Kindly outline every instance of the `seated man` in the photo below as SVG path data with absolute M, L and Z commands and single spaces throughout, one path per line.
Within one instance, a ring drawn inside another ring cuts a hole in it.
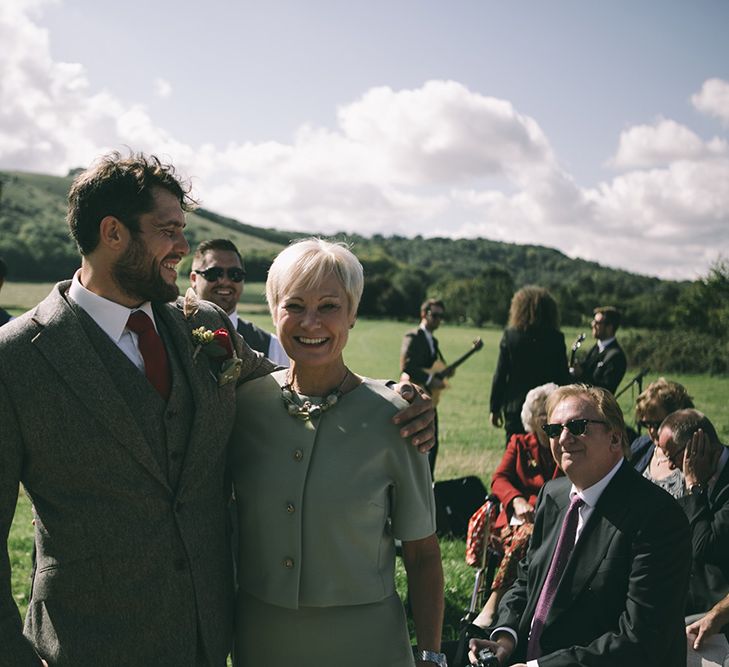
M 235 328 L 252 349 L 262 353 L 279 366 L 288 367 L 291 363 L 276 336 L 265 331 L 251 322 L 239 318 L 236 310 L 245 282 L 245 271 L 242 258 L 236 246 L 228 239 L 212 239 L 200 243 L 194 254 L 190 279 L 191 285 L 199 298 L 212 302 L 226 312 Z
M 729 449 L 721 444 L 714 426 L 706 416 L 694 409 L 684 409 L 669 414 L 660 426 L 658 445 L 669 461 L 669 466 L 682 468 L 687 494 L 677 500 L 687 516 L 690 525 L 693 549 L 693 564 L 686 610 L 686 614 L 702 613 L 708 610 L 729 592 L 729 465 Z
M 684 610 L 690 565 L 689 523 L 672 497 L 644 478 L 624 458 L 627 448 L 623 414 L 611 393 L 601 388 L 570 384 L 553 392 L 547 402 L 547 432 L 552 453 L 566 476 L 547 482 L 538 497 L 532 538 L 526 557 L 520 564 L 517 580 L 501 601 L 491 640 L 471 640 L 471 661 L 475 665 L 480 648 L 492 649 L 502 665 L 516 664 L 522 667 L 572 667 L 576 665 L 635 667 L 684 667 L 686 662 Z

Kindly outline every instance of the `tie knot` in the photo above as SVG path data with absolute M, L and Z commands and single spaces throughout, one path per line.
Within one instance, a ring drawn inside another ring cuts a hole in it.
M 576 493 L 571 500 L 570 505 L 570 510 L 579 509 L 586 504 L 584 500 Z
M 154 325 L 150 317 L 145 312 L 138 310 L 130 314 L 127 324 L 128 329 L 139 335 L 154 329 Z

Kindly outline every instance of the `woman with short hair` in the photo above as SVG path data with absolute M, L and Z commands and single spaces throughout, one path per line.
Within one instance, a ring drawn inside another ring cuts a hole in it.
M 443 616 L 443 577 L 435 525 L 434 501 L 427 458 L 401 439 L 398 429 L 389 420 L 405 402 L 382 384 L 356 374 L 345 365 L 343 354 L 363 288 L 363 271 L 358 259 L 343 245 L 310 238 L 290 245 L 275 258 L 267 279 L 266 296 L 277 334 L 292 363 L 290 368 L 238 387 L 236 424 L 232 438 L 232 468 L 239 510 L 240 547 L 235 660 L 237 667 L 282 664 L 412 667 L 414 663 L 404 611 L 394 586 L 395 538 L 401 539 L 410 600 L 423 667 L 441 659 L 440 639 Z

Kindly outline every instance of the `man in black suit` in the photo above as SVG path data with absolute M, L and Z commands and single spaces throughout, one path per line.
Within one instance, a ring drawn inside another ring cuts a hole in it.
M 638 667 L 683 667 L 686 663 L 684 608 L 690 568 L 691 549 L 688 521 L 671 496 L 636 472 L 624 458 L 628 446 L 622 413 L 612 394 L 600 388 L 569 384 L 556 390 L 548 399 L 547 410 L 551 451 L 566 476 L 547 483 L 540 494 L 536 508 L 534 530 L 526 557 L 520 565 L 517 580 L 502 600 L 491 640 L 471 640 L 471 662 L 476 664 L 476 651 L 488 646 L 503 665 L 512 664 L 522 667 L 571 667 L 575 665 Z
M 691 529 L 693 552 L 693 564 L 686 610 L 687 615 L 706 612 L 729 592 L 729 464 L 729 449 L 721 444 L 714 426 L 706 416 L 694 409 L 685 409 L 671 413 L 662 423 L 659 432 L 659 446 L 668 460 L 671 468 L 682 468 L 687 494 L 677 500 L 688 519 Z
M 262 353 L 277 365 L 286 367 L 290 365 L 289 359 L 275 335 L 268 333 L 251 322 L 239 318 L 236 309 L 245 284 L 245 270 L 242 258 L 236 246 L 228 239 L 214 239 L 201 242 L 195 251 L 190 276 L 191 285 L 199 298 L 212 302 L 227 313 L 234 327 L 252 349 Z
M 583 362 L 575 364 L 573 371 L 575 379 L 594 386 L 603 387 L 615 393 L 626 371 L 627 365 L 626 355 L 618 343 L 616 337 L 616 332 L 619 327 L 621 319 L 620 313 L 613 305 L 595 308 L 592 323 L 592 333 L 597 342 L 589 352 Z
M 433 333 L 440 325 L 445 316 L 445 306 L 441 300 L 430 298 L 421 305 L 420 312 L 421 319 L 419 327 L 406 333 L 402 343 L 400 357 L 401 372 L 414 382 L 425 388 L 431 395 L 445 386 L 444 380 L 429 370 L 439 361 L 445 366 L 445 361 L 439 349 L 438 342 Z M 438 449 L 438 425 L 436 412 L 435 423 L 435 446 L 428 452 L 431 474 L 433 473 Z

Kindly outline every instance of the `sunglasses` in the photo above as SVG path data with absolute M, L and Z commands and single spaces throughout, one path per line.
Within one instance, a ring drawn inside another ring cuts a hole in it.
M 544 424 L 542 428 L 550 439 L 559 437 L 565 427 L 573 436 L 580 436 L 585 434 L 588 422 L 589 423 L 607 424 L 605 421 L 589 419 L 575 419 L 563 424 L 559 423 Z
M 204 270 L 194 270 L 194 273 L 200 275 L 209 282 L 215 282 L 221 279 L 225 275 L 227 274 L 228 279 L 236 283 L 243 281 L 246 276 L 246 272 L 242 268 L 236 267 L 229 268 L 217 267 L 211 267 Z
M 638 425 L 642 428 L 657 430 L 661 426 L 662 421 L 657 421 L 639 420 Z

